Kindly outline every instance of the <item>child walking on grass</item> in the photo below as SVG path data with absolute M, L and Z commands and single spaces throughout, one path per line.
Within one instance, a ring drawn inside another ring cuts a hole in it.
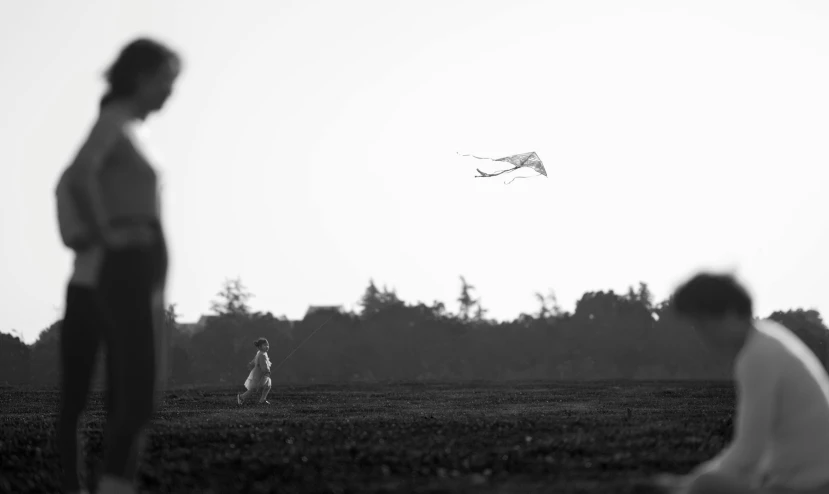
M 258 404 L 270 404 L 266 399 L 272 385 L 270 375 L 271 363 L 267 353 L 269 349 L 269 343 L 267 339 L 263 338 L 258 338 L 254 343 L 258 350 L 253 360 L 249 362 L 248 367 L 251 371 L 244 385 L 247 390 L 246 392 L 237 394 L 237 403 L 242 406 L 247 399 L 260 393 Z

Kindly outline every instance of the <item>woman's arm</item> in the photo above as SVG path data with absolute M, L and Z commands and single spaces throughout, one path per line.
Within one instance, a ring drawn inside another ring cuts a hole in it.
M 76 191 L 80 200 L 86 205 L 91 217 L 89 226 L 95 241 L 101 241 L 106 239 L 108 217 L 104 202 L 99 178 L 107 157 L 112 150 L 122 132 L 123 126 L 126 122 L 126 118 L 113 111 L 102 111 L 100 117 L 93 127 L 87 140 L 81 148 L 72 165 L 78 168 L 78 181 Z

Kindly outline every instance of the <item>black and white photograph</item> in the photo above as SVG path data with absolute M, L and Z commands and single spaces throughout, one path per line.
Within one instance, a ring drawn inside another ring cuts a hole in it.
M 0 4 L 0 435 L 0 494 L 449 494 L 829 494 L 829 255 L 829 30 L 829 2 L 822 0 L 442 0 L 3 0 Z

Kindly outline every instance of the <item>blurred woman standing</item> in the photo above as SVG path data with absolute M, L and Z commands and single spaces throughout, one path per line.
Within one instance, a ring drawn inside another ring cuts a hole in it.
M 98 118 L 71 165 L 64 171 L 56 190 L 60 233 L 64 244 L 75 252 L 74 271 L 67 288 L 65 313 L 60 334 L 62 380 L 57 442 L 64 469 L 63 486 L 67 492 L 83 492 L 79 474 L 82 462 L 77 435 L 78 421 L 87 401 L 96 355 L 102 342 L 106 347 L 107 402 L 106 451 L 103 475 L 98 486 L 98 493 L 132 493 L 143 430 L 155 409 L 162 379 L 165 375 L 166 345 L 163 337 L 164 297 L 168 263 L 166 243 L 161 223 L 157 175 L 135 136 L 135 128 L 152 113 L 161 110 L 171 94 L 181 66 L 179 55 L 155 40 L 140 38 L 126 45 L 106 74 L 108 90 L 101 100 Z

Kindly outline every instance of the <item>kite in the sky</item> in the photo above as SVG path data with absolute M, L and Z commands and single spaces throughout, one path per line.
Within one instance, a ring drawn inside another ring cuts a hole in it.
M 479 174 L 474 178 L 485 178 L 498 176 L 502 174 L 512 172 L 524 168 L 528 168 L 538 173 L 536 176 L 547 176 L 546 170 L 541 160 L 535 152 L 529 152 L 496 159 L 471 155 L 460 155 L 472 157 L 478 159 L 484 159 L 492 161 L 498 161 L 507 162 L 513 165 L 513 168 L 506 169 L 493 173 L 486 173 L 477 168 L 476 170 Z M 517 178 L 530 178 L 528 177 L 515 177 L 506 184 L 510 183 Z

